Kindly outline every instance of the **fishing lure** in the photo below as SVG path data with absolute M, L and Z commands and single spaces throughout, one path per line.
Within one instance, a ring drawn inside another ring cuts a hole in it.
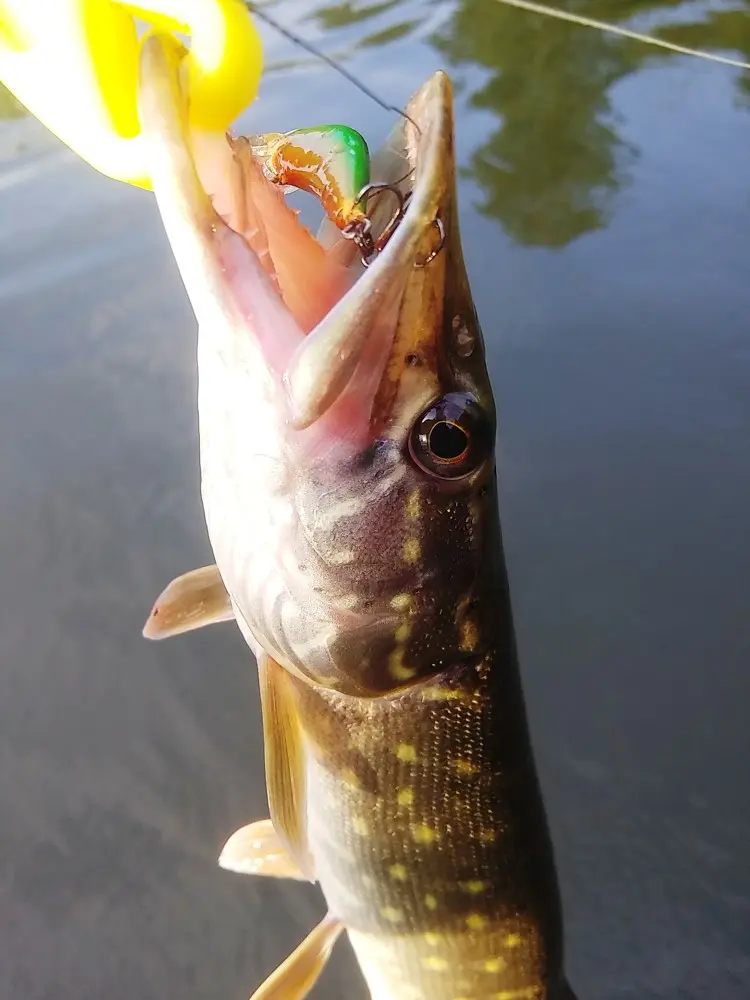
M 262 163 L 266 177 L 273 183 L 287 189 L 302 190 L 317 197 L 331 222 L 349 239 L 357 245 L 366 264 L 382 249 L 403 215 L 405 204 L 403 196 L 396 185 L 370 183 L 370 155 L 366 141 L 360 133 L 349 126 L 335 124 L 253 137 L 249 139 L 253 153 Z M 396 212 L 377 239 L 372 233 L 372 224 L 367 212 L 367 205 L 371 195 L 390 191 L 397 200 Z

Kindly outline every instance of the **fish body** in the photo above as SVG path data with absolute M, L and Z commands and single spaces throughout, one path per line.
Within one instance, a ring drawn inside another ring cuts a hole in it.
M 561 919 L 552 856 L 523 715 L 523 706 L 508 636 L 497 635 L 498 646 L 478 663 L 459 664 L 434 682 L 394 697 L 365 701 L 314 689 L 295 681 L 295 704 L 307 746 L 308 845 L 328 906 L 344 923 L 374 999 L 455 1000 L 459 997 L 515 1000 L 562 996 Z
M 519 674 L 497 505 L 494 406 L 480 330 L 461 253 L 455 197 L 452 97 L 448 78 L 436 73 L 415 96 L 386 147 L 372 159 L 373 181 L 399 187 L 407 205 L 403 218 L 367 271 L 353 247 L 329 232 L 318 241 L 302 230 L 246 151 L 187 134 L 175 54 L 155 37 L 144 45 L 140 112 L 152 149 L 154 191 L 199 324 L 199 406 L 203 502 L 216 564 L 169 588 L 157 603 L 146 634 L 168 634 L 233 615 L 258 660 L 271 820 L 235 834 L 221 856 L 226 867 L 317 880 L 329 906 L 329 917 L 256 993 L 256 997 L 302 997 L 310 988 L 341 928 L 346 929 L 374 1000 L 571 1000 L 563 967 L 562 918 L 553 855 L 530 744 Z M 231 194 L 208 198 L 225 173 Z M 373 211 L 374 230 L 388 222 Z M 187 607 L 193 587 L 198 611 Z

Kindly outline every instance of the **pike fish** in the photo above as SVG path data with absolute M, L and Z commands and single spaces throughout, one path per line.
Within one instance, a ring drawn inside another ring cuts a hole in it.
M 175 45 L 155 34 L 143 44 L 139 106 L 159 209 L 198 322 L 199 417 L 202 495 L 215 564 L 178 577 L 158 599 L 143 632 L 154 639 L 233 618 L 258 659 L 270 817 L 239 830 L 226 844 L 219 863 L 234 871 L 317 881 L 327 902 L 328 916 L 256 992 L 256 998 L 302 998 L 311 989 L 342 929 L 347 932 L 373 1000 L 575 1000 L 564 971 L 561 908 L 553 854 L 531 746 L 520 680 L 498 512 L 495 461 L 495 411 L 480 329 L 461 252 L 456 202 L 452 90 L 446 74 L 436 72 L 413 97 L 385 147 L 372 159 L 372 181 L 398 188 L 407 204 L 401 220 L 369 267 L 333 226 L 313 238 L 258 167 L 248 143 L 189 133 Z M 387 225 L 392 209 L 384 195 L 371 210 L 374 231 Z

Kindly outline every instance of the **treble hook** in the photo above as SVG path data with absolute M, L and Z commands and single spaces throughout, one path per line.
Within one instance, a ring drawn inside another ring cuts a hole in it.
M 353 241 L 359 249 L 364 267 L 369 267 L 379 253 L 383 250 L 403 218 L 411 196 L 411 192 L 405 196 L 396 185 L 385 183 L 371 183 L 364 186 L 357 197 L 357 204 L 366 203 L 371 195 L 379 195 L 386 191 L 391 193 L 396 197 L 398 204 L 396 210 L 377 239 L 372 236 L 372 223 L 369 217 L 352 221 L 341 231 L 344 237 Z M 446 240 L 446 231 L 441 218 L 438 216 L 432 221 L 438 232 L 438 242 L 424 259 L 415 263 L 416 267 L 421 269 L 430 264 L 444 248 Z
M 385 183 L 369 183 L 362 188 L 357 197 L 357 204 L 364 204 L 365 208 L 369 199 L 372 195 L 378 196 L 387 191 L 393 194 L 397 200 L 397 208 L 378 238 L 374 238 L 372 234 L 372 223 L 370 219 L 356 220 L 348 225 L 342 232 L 345 237 L 354 241 L 361 253 L 363 265 L 367 268 L 382 250 L 403 218 L 408 200 L 396 185 Z

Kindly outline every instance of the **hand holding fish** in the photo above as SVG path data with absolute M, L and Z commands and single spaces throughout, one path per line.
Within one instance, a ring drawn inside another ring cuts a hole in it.
M 195 129 L 223 132 L 255 97 L 262 67 L 261 40 L 242 0 L 145 0 L 134 5 L 113 0 L 0 0 L 0 79 L 34 115 L 84 160 L 108 176 L 146 188 L 151 187 L 147 150 L 141 137 L 137 102 L 139 55 L 144 40 L 139 36 L 136 18 L 158 33 L 184 33 L 191 37 L 190 50 L 180 47 L 189 97 L 189 122 Z

